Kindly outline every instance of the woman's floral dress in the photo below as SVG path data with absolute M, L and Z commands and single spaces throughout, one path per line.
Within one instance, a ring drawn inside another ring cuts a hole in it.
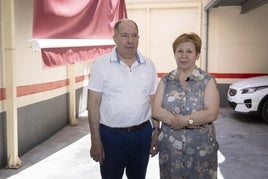
M 217 153 L 219 146 L 216 137 L 214 125 L 213 123 L 204 125 L 200 128 L 189 129 L 185 128 L 178 130 L 174 130 L 165 124 L 161 126 L 162 130 L 159 136 L 159 155 L 160 175 L 161 179 L 217 179 Z M 202 110 L 204 109 L 204 92 L 207 85 L 212 76 L 197 67 L 195 67 L 185 90 L 184 90 L 179 81 L 177 70 L 174 70 L 163 77 L 162 80 L 165 85 L 163 100 L 162 106 L 173 113 L 177 114 L 190 115 L 192 112 Z

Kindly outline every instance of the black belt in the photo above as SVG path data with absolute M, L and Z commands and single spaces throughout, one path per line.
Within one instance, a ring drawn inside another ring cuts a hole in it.
M 147 124 L 151 122 L 148 120 L 138 125 L 127 127 L 113 127 L 113 129 L 118 129 L 118 130 L 131 132 L 136 131 L 140 129 Z

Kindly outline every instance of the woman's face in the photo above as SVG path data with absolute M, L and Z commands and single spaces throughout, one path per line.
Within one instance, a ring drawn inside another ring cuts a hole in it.
M 174 54 L 174 57 L 176 61 L 178 69 L 183 71 L 187 71 L 192 69 L 195 65 L 196 60 L 199 58 L 199 53 L 196 52 L 195 46 L 193 42 L 183 42 L 178 45 Z

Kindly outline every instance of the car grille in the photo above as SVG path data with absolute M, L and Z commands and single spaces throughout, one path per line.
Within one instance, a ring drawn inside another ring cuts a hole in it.
M 231 96 L 235 96 L 237 92 L 237 90 L 235 89 L 229 89 L 229 95 Z
M 229 102 L 229 106 L 234 109 L 235 109 L 235 108 L 237 105 L 237 103 L 233 102 Z
M 247 108 L 251 108 L 252 106 L 252 100 L 251 99 L 248 99 L 244 100 L 244 103 Z

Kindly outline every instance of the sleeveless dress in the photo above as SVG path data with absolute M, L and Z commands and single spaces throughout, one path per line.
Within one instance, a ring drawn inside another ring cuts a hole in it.
M 194 129 L 185 128 L 178 130 L 171 129 L 170 127 L 163 123 L 161 127 L 161 131 L 158 140 L 160 175 L 161 179 L 217 179 L 217 152 L 219 148 L 219 145 L 216 139 L 215 128 L 213 122 Z M 163 77 L 162 80 L 165 88 L 164 90 L 162 106 L 169 111 L 176 114 L 190 115 L 192 112 L 202 110 L 204 109 L 204 92 L 207 84 L 212 77 L 211 75 L 203 71 L 196 66 L 195 67 L 185 90 L 183 88 L 178 79 L 177 69 L 172 71 Z

